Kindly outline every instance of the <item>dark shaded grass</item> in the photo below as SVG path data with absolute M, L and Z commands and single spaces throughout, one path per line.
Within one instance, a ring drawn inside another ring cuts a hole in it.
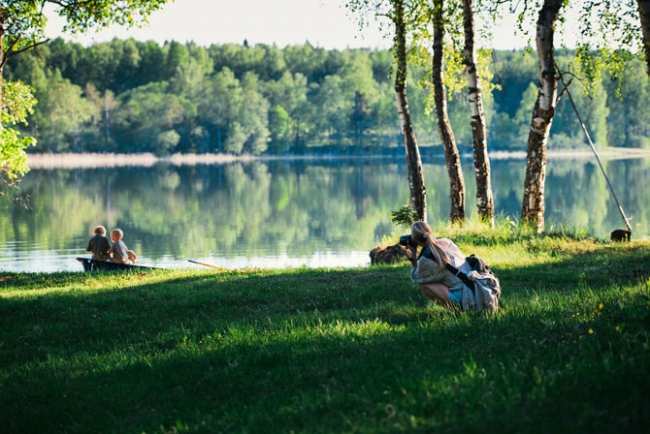
M 639 244 L 628 248 L 593 245 L 583 250 L 559 246 L 551 264 L 546 261 L 526 266 L 496 267 L 507 291 L 504 311 L 495 317 L 473 314 L 458 315 L 422 305 L 408 281 L 405 267 L 332 271 L 318 270 L 224 273 L 154 273 L 131 275 L 6 275 L 0 286 L 0 294 L 20 290 L 0 299 L 0 418 L 4 432 L 319 432 L 642 432 L 649 422 L 644 397 L 649 388 L 650 247 Z M 531 258 L 542 251 L 534 242 L 512 250 Z M 53 292 L 37 294 L 37 288 L 59 288 Z

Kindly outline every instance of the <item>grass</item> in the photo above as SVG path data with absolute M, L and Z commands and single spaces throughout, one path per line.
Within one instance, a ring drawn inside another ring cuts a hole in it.
M 529 432 L 534 433 L 645 432 L 650 422 L 646 399 L 650 386 L 650 242 L 639 242 L 615 246 L 589 240 L 562 237 L 466 237 L 459 237 L 464 250 L 484 256 L 498 272 L 504 288 L 504 307 L 498 315 L 454 314 L 424 303 L 409 281 L 406 266 L 342 270 L 298 270 L 219 272 L 172 271 L 137 274 L 0 274 L 0 431 L 8 433 L 174 433 L 178 432 L 321 433 Z

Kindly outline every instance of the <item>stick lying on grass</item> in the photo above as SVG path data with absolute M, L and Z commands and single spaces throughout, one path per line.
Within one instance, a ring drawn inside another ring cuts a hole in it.
M 204 266 L 210 268 L 218 269 L 222 269 L 223 268 L 216 265 L 204 262 L 199 261 L 192 259 L 188 259 L 188 262 L 199 265 Z

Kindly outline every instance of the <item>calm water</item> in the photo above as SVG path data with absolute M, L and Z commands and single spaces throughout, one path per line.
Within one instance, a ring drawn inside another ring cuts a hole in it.
M 83 255 L 91 227 L 98 224 L 125 230 L 125 243 L 140 254 L 142 263 L 170 267 L 190 267 L 187 258 L 202 259 L 225 267 L 336 266 L 364 265 L 368 262 L 367 251 L 394 229 L 390 221 L 390 211 L 406 203 L 408 195 L 404 164 L 391 164 L 388 160 L 306 161 L 240 163 L 225 165 L 182 167 L 160 165 L 150 168 L 129 168 L 58 170 L 34 170 L 27 175 L 16 193 L 0 198 L 0 270 L 31 271 L 81 270 L 74 257 Z M 583 227 L 596 236 L 606 237 L 611 229 L 622 225 L 602 177 L 593 163 L 583 160 L 551 160 L 547 176 L 547 226 Z M 647 237 L 650 232 L 650 159 L 608 161 L 608 169 L 628 213 L 633 219 L 635 237 Z M 518 216 L 524 172 L 524 161 L 493 161 L 493 178 L 498 214 Z M 448 214 L 448 192 L 446 170 L 441 161 L 424 166 L 428 186 L 431 222 L 443 222 Z M 470 161 L 464 161 L 469 210 L 474 208 L 474 184 Z

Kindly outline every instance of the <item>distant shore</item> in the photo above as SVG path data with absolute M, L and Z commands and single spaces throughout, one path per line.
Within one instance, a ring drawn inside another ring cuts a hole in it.
M 131 167 L 149 167 L 159 164 L 170 164 L 176 166 L 214 165 L 241 162 L 265 161 L 306 160 L 340 160 L 363 159 L 389 159 L 397 157 L 399 153 L 356 154 L 330 153 L 268 155 L 194 154 L 178 154 L 162 157 L 149 153 L 122 154 L 106 153 L 45 153 L 28 155 L 28 164 L 31 169 L 57 169 Z M 650 158 L 650 149 L 630 148 L 615 148 L 611 147 L 598 150 L 604 159 L 621 159 Z M 549 159 L 581 159 L 594 158 L 589 149 L 583 150 L 566 149 L 568 150 L 549 150 L 548 155 Z M 526 158 L 526 151 L 502 151 L 496 150 L 489 153 L 492 160 L 522 160 Z M 422 148 L 423 159 L 427 161 L 442 156 Z M 472 158 L 471 153 L 465 151 L 462 155 L 464 159 Z

